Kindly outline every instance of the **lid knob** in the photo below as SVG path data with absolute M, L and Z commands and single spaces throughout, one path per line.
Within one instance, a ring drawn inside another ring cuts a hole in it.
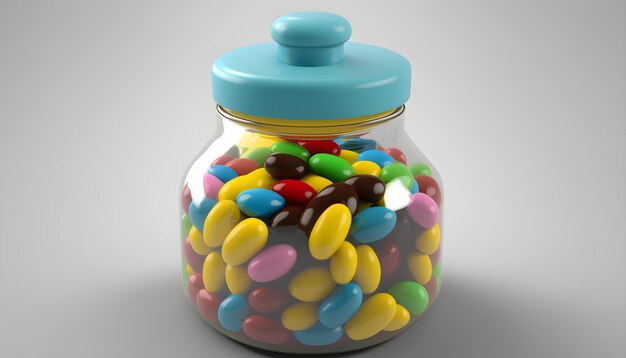
M 278 43 L 277 59 L 282 62 L 297 66 L 323 66 L 339 62 L 344 59 L 344 50 L 343 45 L 350 38 L 352 29 L 350 24 L 345 18 L 331 13 L 321 12 L 298 12 L 285 15 L 279 18 L 272 24 L 271 33 L 273 40 Z

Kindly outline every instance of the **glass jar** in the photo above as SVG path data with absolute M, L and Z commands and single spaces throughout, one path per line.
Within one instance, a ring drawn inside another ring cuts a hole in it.
M 410 85 L 383 79 L 409 77 L 402 57 L 385 49 L 374 48 L 380 62 L 346 75 L 346 68 L 354 68 L 362 53 L 342 50 L 351 30 L 346 20 L 333 14 L 308 12 L 287 15 L 274 22 L 272 35 L 279 45 L 259 50 L 258 45 L 233 51 L 217 60 L 213 70 L 213 93 L 217 103 L 218 128 L 215 135 L 186 173 L 181 193 L 181 234 L 184 289 L 196 310 L 218 331 L 235 340 L 254 347 L 284 353 L 326 354 L 357 350 L 388 340 L 406 329 L 432 305 L 441 287 L 442 184 L 438 173 L 405 132 L 404 104 Z M 365 83 L 376 83 L 369 86 L 354 86 L 357 71 Z M 301 45 L 294 50 L 305 53 L 288 53 L 291 39 Z M 345 95 L 331 99 L 327 94 L 334 91 Z M 257 52 L 252 59 L 247 51 Z M 285 92 L 285 84 L 294 91 Z M 308 70 L 318 71 L 309 77 Z

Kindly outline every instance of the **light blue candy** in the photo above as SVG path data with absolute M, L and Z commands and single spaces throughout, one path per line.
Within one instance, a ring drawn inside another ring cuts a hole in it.
M 197 206 L 192 202 L 191 203 L 188 211 L 191 221 L 196 228 L 201 232 L 203 231 L 204 223 L 207 216 L 210 211 L 216 203 L 216 201 L 208 197 L 207 197 L 199 204 L 201 205 Z
M 224 165 L 213 165 L 215 166 L 211 166 L 208 170 L 208 173 L 213 175 L 218 178 L 218 179 L 224 183 L 225 183 L 233 179 L 239 175 L 232 169 L 231 168 Z
M 242 192 L 237 196 L 236 202 L 240 209 L 247 215 L 253 217 L 269 218 L 272 215 L 285 206 L 285 202 L 284 198 L 274 191 L 262 188 L 255 188 L 253 189 L 249 189 Z
M 363 296 L 361 288 L 356 283 L 348 283 L 348 284 L 341 286 L 336 290 L 320 304 L 318 311 L 318 319 L 325 327 L 333 328 L 344 324 L 354 315 L 361 305 Z
M 316 323 L 315 325 L 305 330 L 298 331 L 294 332 L 296 339 L 303 344 L 311 346 L 323 346 L 331 344 L 336 342 L 342 337 L 343 333 L 343 327 L 341 326 L 330 328 L 324 326 L 320 323 Z
M 358 213 L 353 219 L 350 231 L 351 235 L 360 243 L 367 244 L 377 241 L 383 238 L 391 232 L 396 224 L 397 218 L 396 214 L 394 211 L 382 206 L 373 207 L 367 208 Z
M 218 311 L 218 319 L 221 325 L 228 331 L 237 332 L 241 330 L 244 321 L 249 313 L 250 309 L 245 296 L 233 294 L 224 299 L 219 306 Z
M 338 138 L 334 140 L 340 147 L 342 149 L 353 151 L 359 153 L 367 150 L 376 149 L 377 143 L 375 140 L 356 137 L 357 138 L 352 138 L 346 139 Z
M 367 150 L 361 153 L 357 156 L 357 161 L 370 161 L 376 163 L 379 167 L 383 168 L 384 166 L 389 164 L 394 163 L 394 159 L 388 154 L 378 150 Z
M 411 194 L 415 194 L 415 193 L 419 192 L 419 188 L 418 184 L 416 180 L 414 180 L 412 186 L 411 185 L 410 190 Z

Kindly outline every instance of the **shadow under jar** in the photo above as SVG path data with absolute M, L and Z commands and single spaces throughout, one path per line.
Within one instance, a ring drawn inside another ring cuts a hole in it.
M 316 354 L 346 352 L 374 345 L 396 336 L 427 311 L 441 287 L 442 186 L 438 173 L 405 132 L 404 106 L 410 91 L 410 65 L 401 55 L 375 46 L 347 43 L 352 27 L 344 18 L 329 13 L 310 12 L 285 15 L 274 22 L 271 33 L 277 44 L 252 45 L 226 53 L 216 60 L 213 69 L 213 96 L 217 103 L 218 128 L 215 135 L 186 173 L 181 194 L 181 234 L 184 289 L 197 312 L 218 331 L 239 342 L 262 349 L 293 354 Z

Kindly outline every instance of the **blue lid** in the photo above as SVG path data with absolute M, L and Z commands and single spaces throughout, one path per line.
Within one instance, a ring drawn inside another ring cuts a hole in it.
M 375 114 L 391 110 L 404 104 L 409 99 L 411 70 L 409 62 L 402 56 L 387 49 L 365 44 L 347 42 L 351 35 L 351 26 L 347 20 L 335 14 L 320 12 L 300 12 L 282 16 L 273 23 L 271 33 L 275 43 L 258 44 L 236 49 L 220 56 L 213 64 L 212 78 L 213 98 L 220 105 L 228 109 L 254 116 L 294 120 L 350 118 Z

